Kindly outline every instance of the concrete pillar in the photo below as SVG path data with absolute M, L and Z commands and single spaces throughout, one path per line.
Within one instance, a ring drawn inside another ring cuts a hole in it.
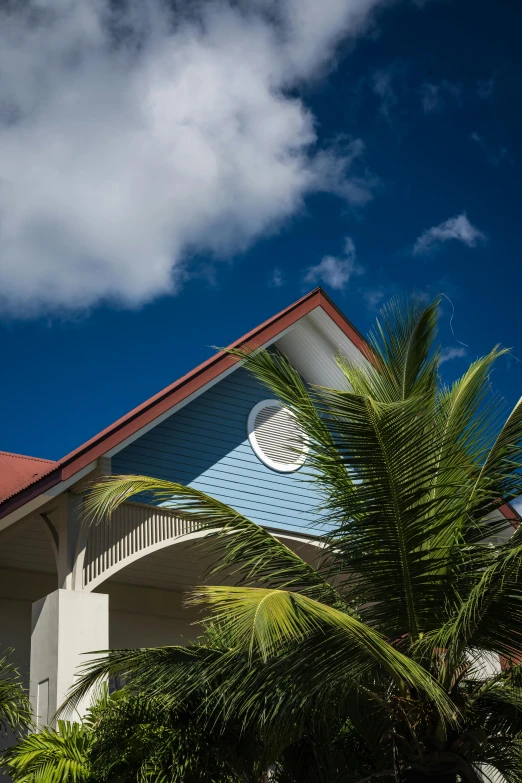
M 78 674 L 78 667 L 89 660 L 87 653 L 109 649 L 109 627 L 108 594 L 86 593 L 69 590 L 59 589 L 32 604 L 32 622 L 30 668 L 30 698 L 38 726 L 43 726 L 51 721 L 56 711 L 63 703 Z M 81 717 L 89 705 L 89 697 L 79 705 L 78 711 Z

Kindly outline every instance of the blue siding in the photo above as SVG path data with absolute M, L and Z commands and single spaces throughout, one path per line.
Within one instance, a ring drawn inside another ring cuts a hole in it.
M 314 510 L 320 502 L 314 487 L 306 477 L 306 465 L 300 470 L 289 474 L 279 473 L 265 466 L 256 456 L 250 446 L 247 435 L 247 421 L 250 410 L 258 402 L 271 396 L 269 392 L 241 367 L 196 399 L 155 427 L 113 457 L 112 468 L 116 474 L 138 473 L 174 481 L 198 488 L 230 505 L 256 522 L 272 527 L 305 532 L 315 532 L 310 526 L 318 519 Z

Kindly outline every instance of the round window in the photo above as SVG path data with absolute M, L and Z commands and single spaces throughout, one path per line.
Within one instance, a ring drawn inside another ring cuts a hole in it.
M 308 445 L 306 437 L 299 427 L 294 414 L 282 405 L 279 400 L 272 399 L 259 402 L 251 411 L 248 418 L 248 438 L 254 452 L 263 463 L 274 470 L 282 472 L 294 472 L 305 462 L 308 449 Z

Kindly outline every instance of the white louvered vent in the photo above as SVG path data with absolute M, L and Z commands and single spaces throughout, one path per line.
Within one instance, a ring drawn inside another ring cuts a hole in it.
M 291 472 L 296 470 L 305 462 L 307 450 L 307 442 L 292 413 L 288 410 L 277 400 L 266 400 L 253 407 L 248 420 L 248 434 L 250 443 L 255 453 L 264 464 L 280 472 Z

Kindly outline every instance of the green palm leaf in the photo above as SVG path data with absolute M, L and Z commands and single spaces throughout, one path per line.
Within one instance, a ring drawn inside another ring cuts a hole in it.
M 444 694 L 424 669 L 392 647 L 374 630 L 350 615 L 300 594 L 282 590 L 220 586 L 204 586 L 193 592 L 192 602 L 211 606 L 213 619 L 235 636 L 240 647 L 244 644 L 250 656 L 256 647 L 264 660 L 277 655 L 281 646 L 299 642 L 316 632 L 332 631 L 345 649 L 352 652 L 354 662 L 360 665 L 361 657 L 356 651 L 384 666 L 394 679 L 426 693 L 437 705 L 443 715 L 447 718 L 455 718 L 455 707 L 449 704 Z M 356 680 L 358 672 L 351 676 L 350 667 L 351 663 L 350 656 L 346 654 L 343 677 Z M 333 673 L 330 667 L 327 676 L 332 677 Z
M 90 739 L 90 730 L 82 725 L 59 720 L 57 730 L 47 727 L 37 733 L 29 735 L 7 753 L 6 767 L 13 779 L 22 783 L 83 783 L 89 779 L 89 769 L 87 755 Z

